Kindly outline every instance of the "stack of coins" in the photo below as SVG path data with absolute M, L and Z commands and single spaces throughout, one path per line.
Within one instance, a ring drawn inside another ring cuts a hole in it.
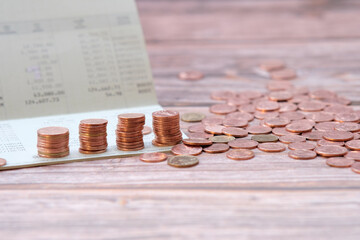
M 180 120 L 179 113 L 175 111 L 167 110 L 163 110 L 161 111 L 157 111 L 152 114 L 153 118 L 153 130 L 155 134 L 155 139 L 151 142 L 156 146 L 170 146 L 175 145 L 182 141 L 182 134 L 180 130 L 180 126 L 179 122 Z
M 37 145 L 38 151 L 38 156 L 46 158 L 60 158 L 69 155 L 69 129 L 62 127 L 46 127 L 40 129 L 37 131 L 38 139 Z
M 142 131 L 144 127 L 145 123 L 145 115 L 140 113 L 128 113 L 126 114 L 122 114 L 118 115 L 118 123 L 116 132 L 117 140 L 117 149 L 124 151 L 134 151 L 139 150 L 144 148 L 143 136 Z
M 106 130 L 108 121 L 105 119 L 85 119 L 80 122 L 79 129 L 79 135 L 80 145 L 79 152 L 85 154 L 94 154 L 106 152 L 107 146 L 108 146 L 107 141 L 107 134 Z

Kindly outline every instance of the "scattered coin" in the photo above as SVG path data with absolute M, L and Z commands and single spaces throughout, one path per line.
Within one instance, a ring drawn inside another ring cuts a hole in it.
M 355 132 L 360 131 L 360 124 L 353 122 L 342 122 L 335 126 L 335 130 L 344 131 Z
M 251 137 L 251 140 L 257 141 L 258 143 L 273 142 L 277 142 L 279 138 L 277 136 L 270 134 L 262 135 L 263 134 L 259 135 L 255 135 Z
M 194 146 L 207 146 L 212 145 L 212 141 L 211 141 L 207 139 L 203 139 L 195 138 L 197 139 L 191 138 L 187 139 L 183 139 L 183 143 L 187 145 Z
M 358 162 L 354 163 L 351 167 L 351 170 L 356 173 L 360 174 L 360 162 Z
M 148 126 L 144 126 L 142 132 L 143 135 L 147 135 L 151 133 L 152 132 L 152 128 Z
M 347 168 L 352 166 L 355 162 L 353 159 L 351 159 L 343 157 L 331 157 L 326 159 L 326 164 L 330 166 L 330 167 L 343 168 Z
M 320 146 L 326 146 L 331 145 L 344 146 L 344 142 L 340 141 L 337 142 L 333 141 L 329 141 L 324 139 L 320 139 L 322 140 L 317 141 L 317 145 Z
M 291 121 L 296 120 L 304 119 L 305 117 L 306 116 L 302 113 L 298 112 L 284 112 L 279 115 L 281 116 L 279 117 L 286 118 Z
M 291 134 L 287 134 L 289 135 L 284 135 L 279 138 L 280 142 L 287 144 L 289 144 L 295 142 L 305 142 L 306 140 L 307 139 L 303 136 Z
M 226 155 L 229 159 L 236 160 L 248 160 L 254 157 L 256 155 L 253 152 L 253 151 L 245 149 L 232 149 L 234 150 L 230 150 Z
M 238 109 L 241 113 L 242 112 L 250 113 L 254 113 L 256 110 L 255 106 L 251 104 L 245 104 L 247 105 L 239 106 Z
M 292 69 L 284 69 L 280 70 L 271 72 L 271 78 L 275 80 L 291 80 L 297 78 L 297 76 L 296 72 Z
M 314 150 L 316 147 L 317 146 L 313 143 L 309 142 L 293 142 L 288 145 L 288 148 L 292 150 Z
M 216 143 L 212 145 L 203 149 L 204 152 L 211 153 L 222 153 L 228 151 L 230 147 L 229 146 L 228 144 L 222 143 Z
M 153 163 L 165 161 L 167 159 L 167 155 L 164 153 L 160 153 L 157 152 L 153 153 L 145 153 L 140 155 L 140 160 L 144 162 L 148 162 Z
M 312 113 L 306 116 L 309 119 L 311 119 L 318 123 L 321 122 L 329 122 L 333 120 L 334 119 L 334 115 L 332 113 L 320 112 L 314 112 L 316 113 Z
M 248 104 L 250 100 L 246 98 L 240 97 L 231 97 L 233 98 L 228 98 L 226 103 L 229 105 L 238 106 L 246 104 Z
M 215 134 L 222 134 L 222 132 L 224 128 L 224 126 L 218 125 L 206 125 L 205 128 L 205 132 Z
M 223 121 L 223 118 L 215 117 L 208 117 L 210 118 L 206 118 L 202 120 L 202 124 L 205 125 L 221 125 Z
M 299 149 L 297 150 L 293 150 L 289 151 L 288 156 L 294 159 L 299 160 L 308 160 L 316 158 L 317 154 L 314 151 L 310 150 Z
M 316 90 L 311 92 L 310 93 L 310 97 L 315 99 L 319 99 L 334 98 L 337 96 L 334 92 L 327 90 Z
M 200 124 L 196 124 L 189 126 L 187 130 L 192 133 L 203 133 L 205 130 L 205 128 L 203 124 L 199 123 Z
M 353 133 L 345 131 L 331 130 L 333 131 L 328 131 L 324 132 L 323 137 L 325 139 L 331 141 L 347 141 L 353 139 Z
M 173 156 L 169 158 L 167 162 L 168 164 L 169 165 L 173 167 L 182 168 L 191 167 L 197 165 L 199 162 L 198 158 L 193 156 L 181 155 L 177 155 L 179 156 Z
M 247 130 L 250 134 L 258 135 L 256 134 L 266 134 L 271 132 L 273 130 L 269 127 L 263 126 L 259 126 L 254 125 L 247 127 L 246 131 Z
M 268 118 L 264 120 L 265 125 L 266 125 L 270 127 L 284 127 L 288 124 L 291 123 L 289 122 L 291 121 L 286 118 Z
M 263 96 L 263 94 L 261 92 L 257 91 L 243 91 L 245 92 L 241 92 L 237 94 L 237 96 L 246 98 L 251 99 L 257 99 Z
M 344 156 L 347 158 L 348 158 L 352 159 L 356 161 L 360 161 L 360 151 L 350 151 Z
M 359 122 L 360 120 L 359 116 L 355 113 L 339 113 L 335 115 L 334 120 L 340 122 Z
M 226 127 L 246 127 L 248 125 L 248 121 L 245 119 L 226 118 L 225 120 L 224 118 L 223 125 Z
M 258 149 L 262 151 L 269 152 L 280 152 L 285 151 L 286 147 L 281 143 L 261 143 L 258 145 Z
M 302 119 L 298 120 L 294 120 L 290 123 L 297 124 L 301 124 L 310 125 L 314 127 L 316 124 L 316 122 L 310 119 Z
M 225 117 L 227 118 L 234 119 L 244 119 L 248 121 L 249 122 L 253 120 L 254 118 L 255 117 L 251 114 L 246 112 L 234 112 L 229 114 Z
M 232 141 L 227 144 L 232 148 L 237 149 L 253 149 L 257 147 L 259 143 L 253 140 L 243 139 L 236 139 Z
M 274 111 L 279 109 L 280 107 L 278 103 L 273 101 L 261 101 L 257 103 L 256 108 L 257 110 L 262 111 L 266 111 L 264 112 L 270 111 Z
M 248 136 L 248 131 L 245 130 L 241 128 L 231 127 L 225 127 L 224 129 L 223 127 L 222 133 L 229 136 L 238 137 L 244 137 Z
M 204 77 L 203 73 L 199 71 L 192 70 L 190 71 L 185 71 L 181 72 L 178 74 L 178 78 L 182 80 L 186 80 L 193 81 L 202 79 Z
M 280 107 L 279 111 L 280 113 L 285 112 L 292 112 L 297 110 L 297 105 L 296 105 L 292 103 L 286 102 L 283 102 L 279 103 Z
M 215 104 L 217 105 L 212 105 L 210 108 L 210 112 L 214 113 L 215 114 L 223 115 L 234 112 L 237 110 L 236 106 L 232 106 L 227 104 Z
M 223 135 L 217 135 L 219 136 L 214 136 L 209 139 L 211 141 L 214 143 L 227 143 L 234 140 L 235 138 L 233 136 Z
M 275 118 L 279 116 L 279 112 L 275 111 L 271 112 L 266 112 L 256 111 L 254 115 L 256 117 L 254 118 L 260 119 Z
M 279 128 L 274 128 L 272 129 L 272 133 L 278 136 L 291 135 L 296 135 L 299 133 L 292 133 L 286 130 L 285 127 L 277 127 Z
M 182 144 L 176 144 L 178 145 L 173 146 L 171 150 L 171 152 L 175 155 L 199 155 L 202 151 L 202 147 L 198 146 L 189 146 Z
M 349 149 L 359 151 L 360 151 L 360 140 L 352 140 L 347 142 L 346 141 L 345 146 Z
M 315 148 L 315 152 L 320 155 L 326 157 L 333 157 L 342 156 L 346 154 L 347 153 L 347 149 L 343 147 L 339 146 L 319 146 Z
M 286 126 L 286 130 L 290 132 L 300 133 L 307 132 L 311 131 L 313 127 L 312 125 L 308 124 L 291 123 Z
M 264 61 L 260 64 L 259 68 L 265 71 L 269 72 L 277 70 L 280 70 L 285 68 L 285 63 L 281 60 L 275 59 L 272 59 Z
M 185 134 L 190 138 L 195 139 L 207 139 L 215 135 L 203 132 L 201 133 L 199 132 L 197 132 L 195 133 L 189 133 Z
M 313 141 L 317 141 L 323 139 L 323 136 L 324 132 L 322 131 L 312 130 L 314 131 L 302 133 L 302 136 L 306 137 L 307 140 Z
M 205 115 L 201 113 L 196 113 L 192 112 L 190 113 L 185 113 L 181 115 L 181 120 L 185 122 L 198 122 L 202 121 L 205 117 Z
M 211 94 L 211 98 L 215 100 L 227 100 L 228 98 L 235 97 L 236 95 L 233 91 L 229 91 L 225 90 L 226 91 L 220 91 L 212 92 Z
M 286 81 L 282 81 L 270 80 L 267 85 L 267 89 L 270 91 L 277 91 L 288 90 L 292 88 L 293 86 L 294 85 L 290 82 Z
M 6 159 L 2 158 L 0 158 L 0 167 L 6 165 L 7 162 Z
M 268 96 L 269 100 L 274 101 L 285 101 L 290 100 L 293 96 L 293 94 L 291 92 L 287 91 L 273 91 L 275 92 L 270 92 Z
M 326 107 L 326 104 L 322 103 L 323 102 L 309 101 L 303 101 L 305 102 L 301 102 L 298 106 L 299 109 L 306 112 L 318 112 L 322 110 Z

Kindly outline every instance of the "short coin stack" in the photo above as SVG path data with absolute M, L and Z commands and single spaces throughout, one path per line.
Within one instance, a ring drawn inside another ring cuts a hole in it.
M 116 132 L 117 140 L 116 139 L 118 149 L 124 151 L 133 151 L 140 150 L 144 148 L 143 136 L 142 131 L 144 127 L 145 123 L 145 115 L 140 113 L 127 113 L 118 115 L 118 123 Z
M 38 138 L 37 146 L 38 150 L 38 156 L 46 158 L 59 158 L 64 157 L 69 155 L 69 129 L 62 127 L 47 127 L 39 129 L 37 132 Z
M 79 135 L 80 145 L 79 152 L 85 154 L 94 154 L 106 152 L 107 146 L 108 146 L 107 139 L 107 134 L 106 130 L 108 121 L 105 119 L 85 119 L 80 122 L 79 129 Z
M 180 130 L 180 125 L 179 123 L 180 117 L 178 112 L 169 110 L 163 110 L 157 111 L 152 113 L 153 119 L 153 128 L 155 135 L 155 139 L 151 142 L 156 146 L 170 146 L 178 144 L 182 139 L 182 134 Z

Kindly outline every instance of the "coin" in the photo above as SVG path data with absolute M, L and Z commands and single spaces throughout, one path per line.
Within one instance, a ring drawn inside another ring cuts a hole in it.
M 222 132 L 224 128 L 224 126 L 218 125 L 206 125 L 205 128 L 205 132 L 215 134 L 222 134 Z
M 259 143 L 253 140 L 243 139 L 236 139 L 232 141 L 227 144 L 232 148 L 237 149 L 253 149 L 257 147 L 258 144 Z
M 294 159 L 299 160 L 308 160 L 316 158 L 317 154 L 314 151 L 310 150 L 299 149 L 297 150 L 293 150 L 289 151 L 288 156 Z
M 229 146 L 228 144 L 222 143 L 216 143 L 212 145 L 203 149 L 204 152 L 211 153 L 222 153 L 228 151 L 230 147 Z
M 337 95 L 333 92 L 328 90 L 316 90 L 311 92 L 309 93 L 311 94 L 309 94 L 311 98 L 318 99 L 335 98 L 336 96 Z
M 258 149 L 262 151 L 269 152 L 280 152 L 285 151 L 286 147 L 283 144 L 279 143 L 261 143 L 258 145 Z
M 226 91 L 220 91 L 212 92 L 211 94 L 211 98 L 215 100 L 225 100 L 232 97 L 235 97 L 236 95 L 233 91 L 229 91 L 225 90 Z
M 278 136 L 291 135 L 296 135 L 299 133 L 293 133 L 289 132 L 284 128 L 286 127 L 276 127 L 278 128 L 274 128 L 272 129 L 272 133 Z
M 235 138 L 233 136 L 223 135 L 217 135 L 219 136 L 214 136 L 209 139 L 211 141 L 214 143 L 228 143 L 229 141 L 233 141 Z
M 191 167 L 197 165 L 199 162 L 198 158 L 193 156 L 181 155 L 177 155 L 179 156 L 173 156 L 169 158 L 168 159 L 167 164 L 173 167 L 182 168 Z
M 354 163 L 351 167 L 351 170 L 356 173 L 360 174 L 360 162 L 358 162 Z
M 205 129 L 204 125 L 200 123 L 201 124 L 196 124 L 189 126 L 187 130 L 191 133 L 202 133 L 206 130 Z
M 223 123 L 223 119 L 218 117 L 208 117 L 210 118 L 206 118 L 202 120 L 202 124 L 205 125 L 221 125 Z
M 284 127 L 291 122 L 289 121 L 291 120 L 289 120 L 285 118 L 268 118 L 267 120 L 266 118 L 264 122 L 267 126 L 272 127 Z
M 360 151 L 360 140 L 352 140 L 347 142 L 346 141 L 345 146 L 349 149 L 359 151 Z
M 333 120 L 334 119 L 334 115 L 332 113 L 320 112 L 314 112 L 316 113 L 312 113 L 306 116 L 306 118 L 311 119 L 318 123 L 321 122 L 329 122 Z
M 270 91 L 277 91 L 288 90 L 293 87 L 293 84 L 291 82 L 283 81 L 278 81 L 274 80 L 276 81 L 269 81 L 267 84 L 267 89 Z
M 335 126 L 335 130 L 344 131 L 355 132 L 360 131 L 360 124 L 353 122 L 342 122 Z
M 295 142 L 305 142 L 306 140 L 307 139 L 303 136 L 291 134 L 287 134 L 289 135 L 284 135 L 279 138 L 280 142 L 288 144 Z
M 253 151 L 245 149 L 235 149 L 231 150 L 226 154 L 227 158 L 234 160 L 248 160 L 254 157 L 255 156 Z
M 152 132 L 152 128 L 148 126 L 144 126 L 142 132 L 143 135 L 147 135 L 151 133 Z
M 309 124 L 294 123 L 290 123 L 292 124 L 289 124 L 285 127 L 287 131 L 292 132 L 299 133 L 308 132 L 312 130 L 313 126 Z
M 234 112 L 229 114 L 225 117 L 227 118 L 234 119 L 244 119 L 248 121 L 249 122 L 253 120 L 254 118 L 255 117 L 251 114 L 246 112 Z
M 2 158 L 0 158 L 0 167 L 6 165 L 7 162 L 6 159 Z
M 318 101 L 303 101 L 305 102 L 301 102 L 298 106 L 299 109 L 306 112 L 318 112 L 322 110 L 326 107 L 326 104 L 323 103 Z
M 246 131 L 247 130 L 250 134 L 258 135 L 256 134 L 266 134 L 271 132 L 273 130 L 269 127 L 263 126 L 259 126 L 254 125 L 247 127 Z
M 274 111 L 279 109 L 280 107 L 278 103 L 273 101 L 261 101 L 256 104 L 256 109 L 260 111 L 266 111 L 264 112 L 270 111 Z
M 181 72 L 178 74 L 178 78 L 182 80 L 186 80 L 193 81 L 202 79 L 204 76 L 202 72 L 194 70 L 189 70 L 191 71 L 185 71 Z
M 304 119 L 305 117 L 306 116 L 302 113 L 298 112 L 284 112 L 280 114 L 281 119 L 282 118 L 286 118 L 291 121 L 296 120 Z
M 252 113 L 256 112 L 254 111 L 256 110 L 254 105 L 250 104 L 246 104 L 246 105 L 239 106 L 238 109 L 240 112 Z
M 246 98 L 251 99 L 256 99 L 261 97 L 264 95 L 261 92 L 257 91 L 245 91 L 243 92 L 239 92 L 237 95 L 237 96 Z
M 347 141 L 353 139 L 353 133 L 345 131 L 331 130 L 333 131 L 325 131 L 323 135 L 323 138 L 330 141 Z
M 351 159 L 355 160 L 356 161 L 360 161 L 360 151 L 350 151 L 346 153 L 345 157 Z
M 355 162 L 354 160 L 343 157 L 331 157 L 326 159 L 326 164 L 331 167 L 342 168 L 347 168 L 352 166 Z
M 288 148 L 292 150 L 314 150 L 316 147 L 316 145 L 310 142 L 293 142 L 288 145 Z
M 326 131 L 335 130 L 335 127 L 340 123 L 332 122 L 319 122 L 321 123 L 317 123 L 314 127 L 316 127 L 314 128 L 320 131 Z
M 167 159 L 167 155 L 164 153 L 155 152 L 153 153 L 144 153 L 140 155 L 139 159 L 144 162 L 154 163 L 159 162 L 165 161 Z
M 347 153 L 347 149 L 343 147 L 339 146 L 319 146 L 315 148 L 315 152 L 320 155 L 326 157 L 333 157 L 342 156 L 346 154 Z
M 198 122 L 202 121 L 205 117 L 205 115 L 201 113 L 198 113 L 192 112 L 190 113 L 185 113 L 181 115 L 181 120 L 185 122 Z
M 246 137 L 248 134 L 249 133 L 245 130 L 240 128 L 232 127 L 227 127 L 223 128 L 223 129 L 222 133 L 229 136 L 238 137 Z
M 251 140 L 257 141 L 259 143 L 271 142 L 275 142 L 278 141 L 279 138 L 276 136 L 271 134 L 268 134 L 264 135 L 255 135 L 251 137 Z
M 360 120 L 359 116 L 355 113 L 339 113 L 335 115 L 334 120 L 340 122 L 359 122 Z
M 320 146 L 335 145 L 339 146 L 343 146 L 344 144 L 344 142 L 340 141 L 337 142 L 333 141 L 329 141 L 324 139 L 320 139 L 322 140 L 317 141 L 317 145 Z
M 224 120 L 222 124 L 227 127 L 246 127 L 248 124 L 248 120 L 246 119 L 239 119 L 231 118 L 228 118 L 224 119 Z
M 153 123 L 153 128 L 155 139 L 151 142 L 156 146 L 172 146 L 182 141 L 182 134 L 180 130 L 180 116 L 177 111 L 169 110 L 163 110 L 157 111 L 152 113 Z
M 292 112 L 297 110 L 297 105 L 293 104 L 294 103 L 285 102 L 281 102 L 279 103 L 280 107 L 279 111 L 280 113 L 285 112 Z
M 285 64 L 282 60 L 274 59 L 264 60 L 260 65 L 259 68 L 265 71 L 271 72 L 272 71 L 276 70 L 280 70 L 284 68 L 285 68 Z
M 279 112 L 275 111 L 271 112 L 264 112 L 256 111 L 254 115 L 256 117 L 254 118 L 261 119 L 275 118 L 279 116 Z
M 314 131 L 302 133 L 302 136 L 306 137 L 307 140 L 313 141 L 317 141 L 323 139 L 323 136 L 324 132 L 315 130 L 312 130 Z
M 69 155 L 69 129 L 62 127 L 46 127 L 40 128 L 37 132 L 37 142 L 38 156 L 46 158 L 60 158 Z
M 198 139 L 194 139 L 188 138 L 190 139 L 183 139 L 183 143 L 187 145 L 194 146 L 207 146 L 212 145 L 212 141 L 211 141 L 207 139 L 202 139 L 196 138 Z
M 232 98 L 228 98 L 226 102 L 229 105 L 238 106 L 246 104 L 248 104 L 250 100 L 246 98 L 240 97 L 230 97 Z
M 173 146 L 171 150 L 171 152 L 175 155 L 199 155 L 202 151 L 202 147 L 198 146 L 189 146 L 182 144 L 176 144 L 178 145 Z
M 210 133 L 201 132 L 203 133 L 189 133 L 186 135 L 190 138 L 195 139 L 205 139 L 209 138 L 213 136 L 213 134 L 208 134 Z
M 291 80 L 296 78 L 297 76 L 296 72 L 292 69 L 286 69 L 288 68 L 280 70 L 271 72 L 271 78 L 275 80 Z
M 273 91 L 275 92 L 270 92 L 268 96 L 269 100 L 274 101 L 285 101 L 290 100 L 293 96 L 293 94 L 291 92 L 287 91 Z
M 332 104 L 334 105 L 328 106 L 322 111 L 335 114 L 344 113 L 353 113 L 353 109 L 350 107 L 339 104 L 337 105 Z
M 215 104 L 217 105 L 212 105 L 210 108 L 210 112 L 214 113 L 215 114 L 224 115 L 229 113 L 234 112 L 237 110 L 236 106 L 232 106 L 227 104 Z
M 297 124 L 301 124 L 310 125 L 314 127 L 316 124 L 316 122 L 310 119 L 302 119 L 298 120 L 294 120 L 290 123 Z

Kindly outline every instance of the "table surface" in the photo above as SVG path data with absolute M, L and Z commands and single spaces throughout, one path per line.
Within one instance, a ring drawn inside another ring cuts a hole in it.
M 310 161 L 296 161 L 287 157 L 286 153 L 270 154 L 256 152 L 256 157 L 250 161 L 237 162 L 228 159 L 222 154 L 200 154 L 200 165 L 187 169 L 177 169 L 170 167 L 164 162 L 156 164 L 143 163 L 135 157 L 75 163 L 0 172 L 0 229 L 1 239 L 120 239 L 175 239 L 341 239 L 358 239 L 360 232 L 360 176 L 347 169 L 328 168 L 322 158 Z M 254 74 L 253 67 L 263 59 L 280 58 L 299 71 L 300 78 L 293 84 L 333 90 L 353 100 L 355 105 L 360 104 L 360 0 L 290 0 L 286 1 L 278 0 L 206 0 L 137 0 L 139 11 L 145 34 L 159 100 L 163 106 L 181 111 L 202 111 L 207 113 L 207 107 L 214 102 L 208 97 L 211 91 L 221 89 L 245 90 L 250 89 L 265 90 L 266 80 Z M 178 71 L 196 69 L 203 71 L 206 76 L 203 80 L 195 82 L 177 80 Z M 225 73 L 236 71 L 239 78 L 226 78 Z

